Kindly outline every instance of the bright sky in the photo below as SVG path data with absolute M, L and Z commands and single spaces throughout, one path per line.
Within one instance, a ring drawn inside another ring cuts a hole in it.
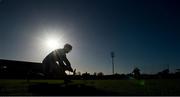
M 73 49 L 67 56 L 72 65 L 72 67 L 77 69 L 77 71 L 94 73 L 92 72 L 102 72 L 106 74 L 111 74 L 112 70 L 110 52 L 115 51 L 115 72 L 120 73 L 130 73 L 134 67 L 139 67 L 142 73 L 156 73 L 167 68 L 167 64 L 169 64 L 171 72 L 175 72 L 176 69 L 180 68 L 180 32 L 179 26 L 180 26 L 180 13 L 179 3 L 174 0 L 155 0 L 151 1 L 143 0 L 0 0 L 0 58 L 4 59 L 37 62 L 41 62 L 46 55 L 56 48 L 62 47 L 66 43 L 72 43 Z

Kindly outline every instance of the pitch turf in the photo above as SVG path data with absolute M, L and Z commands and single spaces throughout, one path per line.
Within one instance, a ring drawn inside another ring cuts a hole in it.
M 155 96 L 164 95 L 180 95 L 180 80 L 170 80 L 172 79 L 160 80 L 156 79 L 152 80 L 74 80 L 69 84 L 65 86 L 63 83 L 63 80 L 29 80 L 31 81 L 23 80 L 16 80 L 12 79 L 12 80 L 1 79 L 0 82 L 0 95 L 24 95 L 22 96 L 31 95 L 87 95 L 85 96 L 92 95 L 151 95 Z

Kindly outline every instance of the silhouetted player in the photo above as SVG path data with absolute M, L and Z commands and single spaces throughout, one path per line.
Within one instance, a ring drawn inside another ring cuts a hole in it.
M 53 51 L 45 57 L 42 63 L 43 63 L 43 67 L 44 73 L 47 77 L 59 78 L 63 78 L 65 82 L 67 79 L 67 74 L 64 72 L 67 70 L 73 72 L 73 70 L 70 63 L 67 58 L 66 55 L 68 53 L 72 50 L 72 46 L 69 44 L 65 44 L 63 49 L 57 49 Z

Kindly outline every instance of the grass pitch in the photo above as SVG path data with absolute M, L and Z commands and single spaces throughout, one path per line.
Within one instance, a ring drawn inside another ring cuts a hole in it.
M 86 95 L 86 96 L 91 95 L 151 95 L 155 96 L 168 95 L 174 95 L 179 96 L 180 94 L 180 80 L 175 79 L 171 80 L 172 79 L 161 80 L 157 79 L 151 80 L 73 80 L 68 86 L 73 86 L 68 88 L 66 88 L 67 86 L 63 86 L 63 80 L 29 80 L 31 81 L 23 80 L 17 80 L 11 79 L 13 80 L 7 79 L 1 79 L 0 82 L 0 95 L 21 95 L 25 96 L 32 95 L 53 95 L 53 93 L 56 95 L 66 95 L 66 92 L 66 91 L 61 91 L 67 89 L 67 94 L 68 93 L 67 95 Z M 35 85 L 33 86 L 37 86 L 32 89 L 36 89 L 38 84 L 42 84 L 41 85 L 37 90 L 41 90 L 42 89 L 41 93 L 37 91 L 38 92 L 34 92 L 30 91 L 29 87 Z M 50 91 L 56 91 L 51 94 L 47 94 Z M 93 94 L 93 93 L 95 89 L 98 90 L 95 94 Z M 82 90 L 83 90 L 84 94 L 80 94 Z M 47 89 L 48 90 L 43 90 L 44 88 L 45 86 Z M 104 91 L 104 92 L 100 93 L 99 90 Z M 107 94 L 103 94 L 106 92 L 110 92 Z M 55 86 L 60 86 L 58 87 L 53 87 Z M 79 93 L 78 91 L 75 91 L 79 89 Z M 71 89 L 71 88 L 73 88 L 72 92 Z M 47 93 L 46 94 L 42 94 L 45 93 Z M 48 84 L 48 89 L 47 87 Z

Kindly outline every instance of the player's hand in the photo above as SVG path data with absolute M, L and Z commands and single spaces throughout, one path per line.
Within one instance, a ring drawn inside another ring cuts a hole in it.
M 71 66 L 68 66 L 68 70 L 72 72 L 73 72 L 73 70 Z

